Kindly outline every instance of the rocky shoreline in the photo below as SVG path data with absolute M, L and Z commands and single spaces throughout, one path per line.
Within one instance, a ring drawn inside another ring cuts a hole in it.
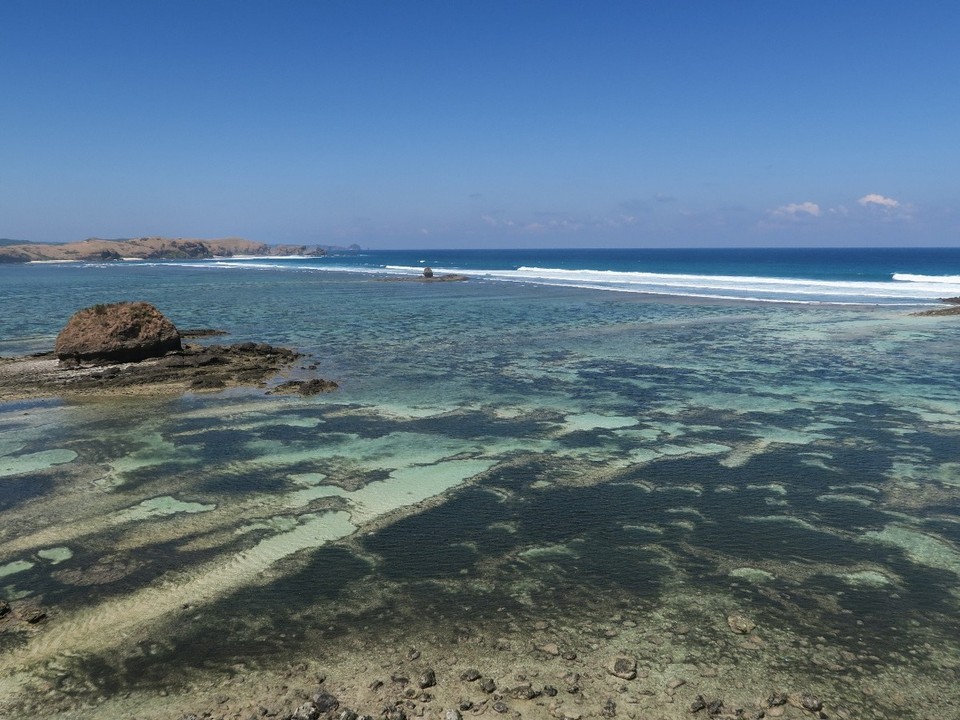
M 266 388 L 268 381 L 291 367 L 301 354 L 292 350 L 263 343 L 244 342 L 227 345 L 186 345 L 183 350 L 136 362 L 105 364 L 90 363 L 64 367 L 53 352 L 26 357 L 0 359 L 0 401 L 12 401 L 56 396 L 89 397 L 171 394 L 193 391 L 218 390 L 231 387 L 250 386 Z M 277 387 L 278 392 L 308 394 L 336 389 L 336 382 L 291 380 Z
M 71 396 L 149 395 L 223 389 L 238 386 L 267 387 L 268 381 L 289 368 L 302 355 L 293 350 L 264 343 L 242 342 L 229 345 L 185 345 L 182 339 L 226 335 L 224 331 L 207 328 L 179 331 L 173 323 L 149 303 L 139 301 L 96 305 L 76 312 L 57 336 L 53 351 L 20 358 L 0 358 L 0 402 L 62 395 Z M 316 378 L 286 380 L 270 391 L 281 394 L 313 395 L 338 388 L 336 382 Z

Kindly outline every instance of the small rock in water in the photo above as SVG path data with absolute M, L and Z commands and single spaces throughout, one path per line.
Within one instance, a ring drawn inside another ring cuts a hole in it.
M 727 617 L 727 624 L 734 633 L 741 634 L 747 634 L 753 631 L 757 624 L 742 615 L 732 615 Z
M 428 278 L 432 278 L 434 275 L 432 268 L 426 266 L 423 270 L 423 277 Z
M 435 686 L 437 682 L 435 671 L 432 669 L 428 669 L 419 677 L 418 684 L 421 689 L 424 689 Z
M 812 712 L 818 712 L 823 708 L 823 704 L 820 698 L 812 694 L 806 693 L 801 696 L 801 705 L 803 709 Z
M 785 705 L 788 701 L 788 697 L 785 693 L 779 692 L 774 692 L 768 697 L 767 701 L 768 707 L 777 707 Z
M 322 691 L 316 693 L 312 696 L 312 700 L 320 714 L 327 713 L 337 709 L 339 706 L 339 700 L 332 694 Z
M 484 693 L 491 694 L 498 688 L 492 678 L 488 678 L 481 683 L 480 688 Z
M 532 700 L 540 696 L 542 693 L 536 690 L 528 683 L 521 685 L 514 688 L 509 691 L 510 696 L 515 699 L 524 700 Z
M 631 658 L 621 656 L 613 659 L 609 664 L 607 669 L 613 675 L 622 679 L 629 680 L 635 679 L 637 675 L 636 670 L 637 665 L 635 660 Z
M 290 717 L 293 720 L 316 720 L 321 715 L 313 702 L 307 702 L 297 708 Z
M 508 712 L 508 707 L 502 702 L 497 702 L 493 704 L 493 709 L 498 713 L 502 714 Z
M 697 695 L 693 702 L 691 704 L 689 709 L 691 713 L 696 713 L 706 708 L 707 704 L 705 700 L 702 695 Z
M 23 612 L 23 619 L 30 624 L 36 624 L 47 618 L 46 612 L 38 608 L 33 608 Z

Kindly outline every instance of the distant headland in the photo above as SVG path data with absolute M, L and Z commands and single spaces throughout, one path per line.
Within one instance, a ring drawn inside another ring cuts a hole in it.
M 301 256 L 316 257 L 325 255 L 330 251 L 345 251 L 354 252 L 360 250 L 359 246 L 352 245 L 346 248 L 284 244 L 272 245 L 239 238 L 203 239 L 149 237 L 126 239 L 108 239 L 92 238 L 80 241 L 60 244 L 10 241 L 0 241 L 0 263 L 18 263 L 44 261 L 106 261 L 130 259 L 145 260 L 174 259 L 201 259 L 218 257 L 251 256 Z

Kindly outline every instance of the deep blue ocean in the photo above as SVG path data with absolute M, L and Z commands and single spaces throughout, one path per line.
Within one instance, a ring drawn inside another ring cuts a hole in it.
M 419 274 L 425 266 L 437 273 L 462 273 L 489 280 L 572 286 L 626 292 L 763 301 L 828 303 L 915 304 L 960 295 L 960 248 L 703 248 L 699 249 L 628 249 L 366 250 L 353 253 L 332 253 L 322 258 L 229 259 L 223 265 L 310 271 L 346 271 L 393 274 Z

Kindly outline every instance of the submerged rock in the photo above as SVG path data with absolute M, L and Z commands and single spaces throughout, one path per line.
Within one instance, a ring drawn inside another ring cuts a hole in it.
M 637 664 L 635 660 L 631 658 L 621 656 L 611 660 L 608 665 L 608 672 L 616 677 L 627 680 L 634 680 L 637 676 Z
M 175 325 L 151 304 L 144 302 L 123 302 L 106 305 L 100 304 L 76 312 L 57 336 L 55 347 L 55 353 L 62 364 L 76 364 L 82 362 L 108 363 L 137 362 L 182 349 L 181 337 Z
M 420 677 L 418 681 L 418 685 L 420 689 L 424 689 L 432 687 L 437 684 L 437 680 L 435 672 L 433 669 L 427 669 Z
M 310 396 L 333 391 L 339 387 L 337 383 L 333 381 L 322 379 L 312 379 L 310 380 L 294 380 L 283 382 L 271 391 L 271 394 L 298 394 L 304 396 Z
M 727 621 L 728 626 L 734 633 L 741 634 L 748 634 L 753 631 L 756 625 L 753 621 L 741 615 L 740 614 L 728 616 Z

